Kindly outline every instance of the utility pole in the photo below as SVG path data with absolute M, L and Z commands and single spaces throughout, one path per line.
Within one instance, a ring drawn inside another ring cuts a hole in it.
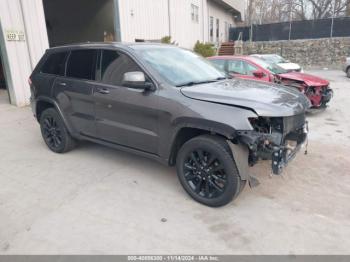
M 293 3 L 294 2 L 290 1 L 289 12 L 289 38 L 287 39 L 291 40 L 291 36 L 292 24 L 292 7 Z
M 330 38 L 333 38 L 333 29 L 334 23 L 335 9 L 336 0 L 334 0 L 333 3 L 333 10 L 331 24 L 331 29 Z
M 255 17 L 254 6 L 255 5 L 254 0 L 248 0 L 248 10 L 249 16 L 250 30 L 249 39 L 251 43 L 253 40 L 253 25 Z
M 168 27 L 169 37 L 172 37 L 171 24 L 171 6 L 170 8 L 171 3 L 169 2 L 172 0 L 168 0 Z

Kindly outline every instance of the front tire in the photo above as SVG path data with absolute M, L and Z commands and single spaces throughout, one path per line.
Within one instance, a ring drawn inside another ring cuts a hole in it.
M 45 142 L 49 149 L 56 153 L 64 153 L 69 151 L 75 147 L 76 141 L 72 138 L 60 116 L 54 108 L 50 108 L 41 113 L 40 120 L 40 124 L 42 136 Z
M 245 183 L 240 177 L 229 146 L 224 138 L 208 135 L 192 138 L 182 146 L 177 156 L 176 164 L 178 177 L 185 191 L 195 200 L 205 205 L 215 207 L 226 205 L 239 195 L 239 193 L 243 190 Z

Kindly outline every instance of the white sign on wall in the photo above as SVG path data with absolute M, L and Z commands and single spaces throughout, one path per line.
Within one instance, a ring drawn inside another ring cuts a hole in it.
M 25 35 L 23 31 L 19 30 L 6 30 L 6 40 L 9 41 L 25 41 Z

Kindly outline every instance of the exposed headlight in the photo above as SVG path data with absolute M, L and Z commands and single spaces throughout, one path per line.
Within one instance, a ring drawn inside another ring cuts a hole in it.
M 271 118 L 267 117 L 259 117 L 257 118 L 248 118 L 249 121 L 254 131 L 261 133 L 269 134 L 275 131 L 280 132 L 282 132 L 283 128 L 283 119 L 281 118 L 275 117 Z

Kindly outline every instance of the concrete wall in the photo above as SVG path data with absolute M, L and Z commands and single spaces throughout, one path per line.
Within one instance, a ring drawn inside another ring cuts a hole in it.
M 48 43 L 43 8 L 41 0 L 0 0 L 0 34 L 1 54 L 3 61 L 5 71 L 5 75 L 10 96 L 11 103 L 21 107 L 29 104 L 30 90 L 28 83 L 28 79 L 34 67 L 45 51 L 48 47 Z M 15 30 L 24 32 L 25 36 L 25 41 L 6 41 L 6 30 Z
M 340 68 L 343 62 L 344 56 L 350 56 L 350 36 L 345 38 L 332 38 L 305 40 L 278 41 L 262 42 L 245 42 L 243 49 L 245 54 L 252 54 L 256 53 L 265 54 L 274 53 L 279 54 L 290 61 L 298 63 L 307 68 Z
M 113 33 L 115 32 L 114 28 L 115 20 L 114 4 L 113 0 L 47 0 L 43 0 L 44 4 L 50 46 L 55 46 L 69 43 L 84 42 L 104 41 L 104 32 Z

